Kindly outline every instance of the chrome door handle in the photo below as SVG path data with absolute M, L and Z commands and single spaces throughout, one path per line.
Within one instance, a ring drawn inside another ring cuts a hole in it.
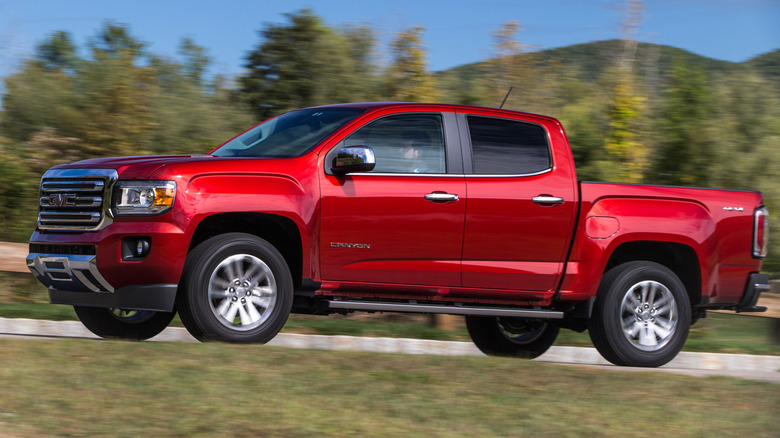
M 455 202 L 459 200 L 459 196 L 456 194 L 452 194 L 440 192 L 434 192 L 424 195 L 425 199 L 431 202 L 438 203 L 442 203 Z
M 556 197 L 548 195 L 540 195 L 533 198 L 532 199 L 533 202 L 540 205 L 559 205 L 564 203 L 564 199 L 560 197 Z

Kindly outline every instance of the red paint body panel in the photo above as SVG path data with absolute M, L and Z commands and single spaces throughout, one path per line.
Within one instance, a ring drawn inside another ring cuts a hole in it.
M 749 274 L 759 271 L 761 262 L 751 256 L 753 212 L 762 202 L 760 193 L 672 187 L 592 183 L 582 183 L 582 212 L 579 219 L 581 230 L 589 217 L 608 216 L 619 218 L 620 229 L 608 239 L 594 239 L 581 232 L 576 235 L 565 278 L 561 286 L 561 299 L 576 301 L 594 295 L 609 257 L 620 245 L 632 242 L 669 242 L 688 246 L 695 252 L 700 270 L 701 294 L 710 297 L 710 303 L 737 303 L 742 294 Z M 724 211 L 727 206 L 740 206 L 744 211 Z
M 700 292 L 714 304 L 734 304 L 741 298 L 749 274 L 760 270 L 761 262 L 751 256 L 754 210 L 762 204 L 761 193 L 686 188 L 577 182 L 572 155 L 562 126 L 554 118 L 494 109 L 432 104 L 350 104 L 342 106 L 365 108 L 365 112 L 300 157 L 271 159 L 197 156 L 135 157 L 88 160 L 59 168 L 116 169 L 120 180 L 175 180 L 178 189 L 173 210 L 158 217 L 120 218 L 100 232 L 66 233 L 36 230 L 30 242 L 96 245 L 99 272 L 116 288 L 136 284 L 178 283 L 193 236 L 205 219 L 224 213 L 259 213 L 279 216 L 295 224 L 301 240 L 302 277 L 323 282 L 318 296 L 332 296 L 540 306 L 580 302 L 594 296 L 611 256 L 624 245 L 634 242 L 666 242 L 689 247 L 699 271 Z M 468 127 L 453 123 L 458 115 L 469 114 L 523 121 L 540 125 L 547 131 L 552 157 L 552 168 L 536 175 L 490 176 L 469 174 L 470 164 L 452 153 L 449 165 L 462 169 L 445 175 L 353 174 L 339 177 L 326 173 L 325 156 L 356 129 L 385 115 L 405 113 L 439 113 L 445 122 L 449 152 L 460 151 L 469 158 Z M 150 236 L 153 250 L 144 261 L 122 262 L 119 245 L 125 236 Z M 436 191 L 460 196 L 456 202 L 436 203 L 426 200 L 425 195 Z M 559 205 L 535 203 L 532 198 L 540 196 L 562 198 Z
M 439 191 L 466 196 L 464 177 L 384 176 L 366 174 L 341 177 L 328 176 L 322 180 L 321 259 L 322 280 L 380 283 L 398 283 L 440 286 L 461 286 L 460 267 L 465 202 L 438 204 L 427 201 L 424 194 Z M 365 249 L 346 248 L 338 243 L 368 245 Z
M 118 219 L 110 226 L 100 231 L 91 233 L 69 234 L 35 231 L 31 237 L 30 242 L 45 242 L 51 244 L 88 244 L 95 245 L 97 250 L 97 264 L 103 276 L 115 289 L 131 285 L 142 284 L 178 283 L 182 272 L 189 242 L 187 231 L 190 227 L 190 220 L 176 211 L 158 217 L 153 221 L 133 219 Z M 121 243 L 123 238 L 130 236 L 150 236 L 152 250 L 147 258 L 142 261 L 122 261 L 121 256 Z

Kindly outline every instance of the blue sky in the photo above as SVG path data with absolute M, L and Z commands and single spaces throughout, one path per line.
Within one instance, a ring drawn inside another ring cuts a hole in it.
M 545 49 L 620 37 L 620 24 L 625 1 L 573 0 L 387 0 L 381 1 L 357 0 L 224 0 L 214 1 L 192 0 L 0 0 L 0 77 L 8 75 L 33 53 L 35 46 L 56 30 L 69 31 L 80 48 L 108 21 L 128 24 L 133 35 L 147 43 L 150 52 L 174 57 L 181 38 L 187 36 L 206 48 L 214 63 L 211 72 L 229 75 L 241 74 L 245 56 L 260 42 L 258 32 L 265 23 L 286 23 L 284 14 L 309 6 L 333 28 L 346 24 L 367 24 L 375 29 L 379 38 L 380 51 L 386 58 L 388 44 L 397 33 L 415 25 L 423 25 L 430 70 L 435 71 L 484 60 L 491 56 L 492 33 L 508 20 L 518 20 L 524 29 L 518 36 L 521 41 L 538 49 Z M 669 45 L 717 59 L 739 62 L 780 47 L 780 0 L 646 0 L 644 16 L 637 33 L 640 41 Z

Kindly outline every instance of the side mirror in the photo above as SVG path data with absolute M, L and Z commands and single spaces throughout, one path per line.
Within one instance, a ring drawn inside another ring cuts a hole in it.
M 336 175 L 344 175 L 349 173 L 366 172 L 373 170 L 375 166 L 375 156 L 372 148 L 368 146 L 352 146 L 339 149 L 333 160 L 330 171 Z

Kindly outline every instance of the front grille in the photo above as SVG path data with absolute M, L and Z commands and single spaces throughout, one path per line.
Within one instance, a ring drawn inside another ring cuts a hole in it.
M 63 170 L 50 170 L 43 176 L 40 189 L 38 225 L 41 230 L 76 230 L 87 231 L 101 229 L 111 222 L 107 214 L 107 210 L 109 206 L 111 190 L 116 179 L 117 171 L 102 169 L 67 169 Z

